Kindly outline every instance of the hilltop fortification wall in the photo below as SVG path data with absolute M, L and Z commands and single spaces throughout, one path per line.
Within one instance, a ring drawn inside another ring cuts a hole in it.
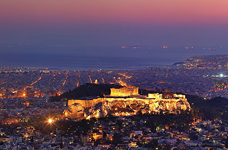
M 110 113 L 115 116 L 120 116 L 120 115 L 124 116 L 135 115 L 139 110 L 143 113 L 160 113 L 161 111 L 171 113 L 175 113 L 181 110 L 189 110 L 191 109 L 190 105 L 184 95 L 178 94 L 171 94 L 165 95 L 157 93 L 149 94 L 147 96 L 143 96 L 138 94 L 138 88 L 125 89 L 127 88 L 122 88 L 117 90 L 112 88 L 111 95 L 101 98 L 74 100 L 68 100 L 68 108 L 64 112 L 65 117 L 78 118 L 78 116 L 86 118 L 94 117 L 98 118 L 99 117 L 104 116 Z

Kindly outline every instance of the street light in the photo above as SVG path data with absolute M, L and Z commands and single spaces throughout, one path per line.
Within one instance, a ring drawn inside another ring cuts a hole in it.
M 51 119 L 48 119 L 48 123 L 51 124 L 53 123 L 53 119 L 49 118 Z

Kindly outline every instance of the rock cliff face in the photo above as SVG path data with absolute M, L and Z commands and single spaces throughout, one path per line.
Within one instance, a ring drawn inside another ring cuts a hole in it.
M 89 118 L 93 117 L 97 118 L 106 116 L 107 114 L 111 114 L 115 116 L 129 116 L 137 114 L 137 112 L 141 112 L 142 114 L 149 113 L 149 114 L 154 113 L 160 113 L 164 112 L 171 113 L 176 113 L 179 111 L 184 110 L 190 110 L 191 108 L 187 100 L 188 99 L 177 99 L 175 98 L 156 100 L 141 99 L 135 98 L 103 98 L 99 98 L 95 100 L 97 103 L 92 106 L 88 107 L 83 106 L 81 103 L 75 103 L 67 107 L 69 108 L 64 111 L 64 113 L 65 117 L 81 119 L 79 118 Z M 90 102 L 94 100 L 83 100 L 86 101 L 90 101 L 87 103 L 92 103 Z
M 166 94 L 152 93 L 154 94 L 149 93 L 148 96 L 138 94 L 138 88 L 133 86 L 128 86 L 130 87 L 111 88 L 111 94 L 102 98 L 91 98 L 87 97 L 87 99 L 81 100 L 68 100 L 68 108 L 64 112 L 64 116 L 70 118 L 80 119 L 85 118 L 89 119 L 89 118 L 93 117 L 97 118 L 106 116 L 107 114 L 111 114 L 115 116 L 127 116 L 136 115 L 139 111 L 143 114 L 148 113 L 148 114 L 155 113 L 164 113 L 162 112 L 171 113 L 175 113 L 182 110 L 186 111 L 191 109 L 190 105 L 184 95 L 179 94 Z

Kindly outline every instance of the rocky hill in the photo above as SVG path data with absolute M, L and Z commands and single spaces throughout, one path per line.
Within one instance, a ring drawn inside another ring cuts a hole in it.
M 138 101 L 134 103 L 130 103 L 126 101 L 114 101 L 111 103 L 106 102 L 104 103 L 98 103 L 95 107 L 89 108 L 85 108 L 79 104 L 72 105 L 71 107 L 68 107 L 67 111 L 70 112 L 75 113 L 86 112 L 86 115 L 92 117 L 97 114 L 101 115 L 109 113 L 114 114 L 121 111 L 126 114 L 131 114 L 136 112 L 132 110 L 136 110 L 140 112 L 149 112 L 150 108 L 155 108 L 155 106 L 150 105 L 146 104 L 143 102 Z M 221 117 L 227 119 L 228 119 L 228 114 L 227 110 L 228 106 L 228 99 L 220 97 L 218 97 L 211 99 L 204 99 L 204 98 L 192 95 L 186 95 L 186 97 L 189 103 L 191 108 L 196 109 L 200 112 L 202 113 L 205 118 L 205 119 L 209 118 Z M 65 99 L 80 99 L 83 97 L 103 97 L 104 93 L 106 95 L 110 95 L 110 88 L 118 88 L 122 87 L 118 85 L 106 84 L 86 84 L 74 89 L 62 94 L 63 95 L 52 97 L 49 99 L 52 101 L 59 101 L 64 98 Z M 140 95 L 141 94 L 146 95 L 149 93 L 156 93 L 155 91 L 139 90 Z M 157 109 L 164 107 L 162 106 L 167 106 L 166 103 L 156 103 L 157 107 Z M 161 109 L 162 111 L 167 109 Z
M 138 91 L 138 88 L 132 86 L 119 88 L 119 85 L 114 87 L 118 89 L 113 89 L 110 95 L 110 89 L 114 85 L 107 86 L 109 85 L 103 85 L 101 84 L 99 85 L 88 84 L 83 87 L 79 89 L 88 89 L 93 90 L 94 88 L 93 94 L 87 95 L 88 96 L 83 95 L 83 97 L 79 98 L 72 98 L 72 91 L 62 95 L 71 95 L 67 97 L 68 101 L 68 108 L 64 112 L 65 117 L 72 118 L 97 117 L 95 118 L 103 117 L 109 114 L 116 116 L 130 116 L 138 114 L 136 113 L 148 114 L 165 112 L 168 113 L 176 113 L 187 110 L 192 110 L 187 100 L 184 95 L 180 94 L 179 95 L 171 93 L 165 93 L 161 94 L 157 93 L 152 94 L 148 94 L 149 91 L 146 92 L 145 90 Z M 101 92 L 102 94 L 105 90 L 107 92 L 105 97 L 99 96 Z M 140 93 L 144 93 L 146 95 L 138 94 Z M 102 86 L 102 90 L 100 89 Z
M 103 98 L 97 103 L 89 107 L 84 107 L 80 102 L 69 105 L 67 109 L 64 111 L 65 117 L 74 118 L 80 118 L 89 117 L 87 118 L 96 117 L 94 118 L 104 117 L 110 114 L 114 116 L 131 116 L 135 115 L 139 113 L 144 114 L 149 114 L 172 113 L 176 114 L 179 112 L 187 110 L 190 111 L 191 109 L 190 105 L 186 99 L 167 99 L 163 100 L 159 99 L 155 100 L 140 99 L 124 98 L 118 98 L 115 100 L 107 98 Z M 91 100 L 83 100 L 86 101 L 93 101 Z M 100 99 L 95 100 L 96 101 Z

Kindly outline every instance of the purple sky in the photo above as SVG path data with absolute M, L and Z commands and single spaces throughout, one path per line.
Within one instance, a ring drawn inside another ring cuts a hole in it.
M 24 45 L 29 45 L 35 47 L 34 51 L 41 52 L 45 51 L 52 52 L 66 52 L 78 54 L 84 48 L 88 48 L 87 53 L 95 54 L 96 50 L 91 51 L 91 47 L 116 47 L 127 46 L 132 48 L 132 46 L 153 47 L 161 47 L 166 44 L 168 47 L 177 46 L 186 47 L 184 46 L 223 47 L 228 47 L 228 0 L 134 0 L 51 0 L 0 0 L 0 51 L 17 51 L 22 52 L 33 51 L 23 48 Z M 12 50 L 12 46 L 17 48 Z

